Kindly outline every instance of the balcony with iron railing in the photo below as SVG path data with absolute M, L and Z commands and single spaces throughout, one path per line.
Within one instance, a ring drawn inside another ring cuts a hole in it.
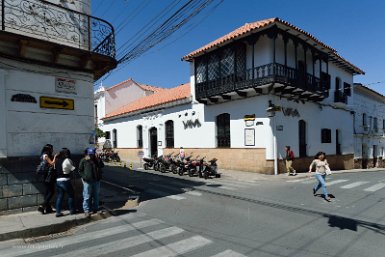
M 216 79 L 202 82 L 197 82 L 195 86 L 197 100 L 203 100 L 243 90 L 252 89 L 257 89 L 265 85 L 273 84 L 279 84 L 285 86 L 290 86 L 291 89 L 298 89 L 294 94 L 308 98 L 312 95 L 314 101 L 319 101 L 325 98 L 328 87 L 327 81 L 323 81 L 315 76 L 307 73 L 302 73 L 297 69 L 293 68 L 277 63 L 271 63 L 265 65 L 259 66 L 252 69 L 247 69 L 238 71 L 234 74 Z
M 334 102 L 337 103 L 342 103 L 346 104 L 348 103 L 348 99 L 347 95 L 343 92 L 339 90 L 336 90 L 334 93 Z
M 106 65 L 112 68 L 116 66 L 115 53 L 115 38 L 113 26 L 105 20 L 58 5 L 42 0 L 0 0 L 1 10 L 1 18 L 0 41 L 19 44 L 18 48 L 30 47 L 34 47 L 44 51 L 50 49 L 53 55 L 52 59 L 57 60 L 54 55 L 64 54 L 76 56 L 85 63 L 84 59 L 91 60 L 94 64 L 92 69 L 100 69 Z M 0 53 L 4 56 L 9 56 L 10 54 L 0 49 Z

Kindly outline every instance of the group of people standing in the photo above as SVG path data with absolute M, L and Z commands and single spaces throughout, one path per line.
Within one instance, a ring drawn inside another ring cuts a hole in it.
M 50 144 L 46 144 L 43 148 L 40 155 L 41 161 L 45 163 L 48 168 L 46 173 L 43 173 L 43 179 L 45 187 L 44 202 L 38 207 L 38 211 L 44 214 L 52 213 L 54 212 L 51 206 L 51 201 L 56 192 L 56 198 L 55 205 L 56 217 L 60 217 L 64 215 L 62 212 L 62 206 L 64 195 L 68 194 L 68 208 L 71 215 L 76 213 L 76 210 L 74 202 L 75 195 L 71 180 L 74 176 L 74 172 L 76 169 L 75 165 L 71 158 L 71 154 L 70 150 L 66 148 L 62 148 L 60 152 L 54 155 L 53 146 Z M 88 218 L 92 212 L 96 213 L 99 209 L 99 203 L 100 181 L 102 177 L 102 169 L 104 166 L 103 162 L 97 157 L 95 148 L 87 148 L 84 153 L 84 156 L 81 160 L 78 167 L 78 172 L 82 180 L 83 188 L 83 211 Z
M 317 192 L 321 187 L 323 192 L 323 198 L 330 203 L 331 199 L 327 189 L 326 182 L 326 176 L 331 173 L 329 165 L 326 159 L 326 154 L 323 152 L 318 152 L 309 167 L 309 173 L 311 173 L 314 169 L 315 173 L 315 177 L 318 183 L 314 186 L 312 190 L 315 197 Z M 285 154 L 286 152 L 285 161 L 286 171 L 288 175 L 296 175 L 296 170 L 292 166 L 294 158 L 294 152 L 292 151 L 290 146 L 285 146 Z

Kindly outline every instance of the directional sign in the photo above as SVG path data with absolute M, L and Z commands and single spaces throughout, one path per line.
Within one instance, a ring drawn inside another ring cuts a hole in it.
M 40 99 L 40 106 L 41 108 L 54 109 L 59 109 L 74 110 L 74 100 L 72 99 L 57 98 L 51 97 L 41 96 Z

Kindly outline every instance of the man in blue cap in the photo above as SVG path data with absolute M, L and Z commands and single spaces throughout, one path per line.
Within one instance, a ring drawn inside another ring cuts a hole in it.
M 91 212 L 95 213 L 99 211 L 99 202 L 100 182 L 102 175 L 102 169 L 104 166 L 103 162 L 98 158 L 96 156 L 96 148 L 87 148 L 85 152 L 86 154 L 84 158 L 80 161 L 79 166 L 79 172 L 82 178 L 83 186 L 83 209 L 86 216 L 90 218 Z M 92 205 L 91 202 L 91 195 L 92 197 Z

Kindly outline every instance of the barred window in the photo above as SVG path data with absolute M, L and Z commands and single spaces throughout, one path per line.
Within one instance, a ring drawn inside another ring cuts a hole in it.
M 344 82 L 344 94 L 348 96 L 351 96 L 351 85 L 348 83 Z
M 118 144 L 117 139 L 117 130 L 115 129 L 113 129 L 113 137 L 112 141 L 113 145 L 113 148 L 117 148 L 118 145 L 117 142 Z
M 234 52 L 232 49 L 228 48 L 226 48 L 223 52 L 222 58 L 221 61 L 221 71 L 222 77 L 227 76 L 234 74 Z
M 143 129 L 142 125 L 138 125 L 137 128 L 137 147 L 139 148 L 143 148 Z
M 224 113 L 219 115 L 218 115 L 216 119 L 217 131 L 217 146 L 220 147 L 230 147 L 230 114 L 226 113 Z
M 321 132 L 321 143 L 331 143 L 331 129 L 322 129 Z
M 218 55 L 214 54 L 213 54 L 209 57 L 208 66 L 208 80 L 210 81 L 215 80 L 220 78 L 220 68 Z
M 166 148 L 174 148 L 174 124 L 172 120 L 170 120 L 165 123 L 166 143 Z
M 201 60 L 196 63 L 196 81 L 197 83 L 201 83 L 206 81 L 206 68 L 207 70 L 206 63 L 203 61 L 205 60 Z

